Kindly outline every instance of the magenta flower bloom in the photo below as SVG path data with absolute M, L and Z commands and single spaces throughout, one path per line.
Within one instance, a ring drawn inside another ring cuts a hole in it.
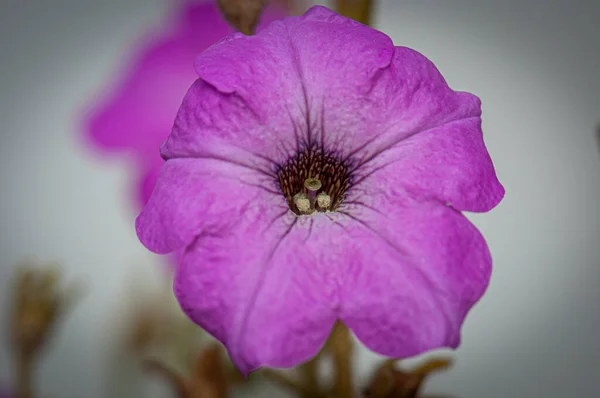
M 161 35 L 151 35 L 115 91 L 101 103 L 94 107 L 86 121 L 86 133 L 96 147 L 106 152 L 124 152 L 132 154 L 139 171 L 139 180 L 136 186 L 136 201 L 141 205 L 145 204 L 153 191 L 160 168 L 164 162 L 160 155 L 158 148 L 167 137 L 172 127 L 177 111 L 187 90 L 197 77 L 194 71 L 193 65 L 195 56 L 209 46 L 233 31 L 221 15 L 214 1 L 196 2 L 184 4 Z M 283 11 L 273 7 L 268 7 L 261 17 L 261 26 L 265 26 L 270 22 L 284 17 Z
M 175 292 L 185 313 L 226 345 L 235 364 L 245 373 L 262 366 L 290 367 L 316 355 L 337 319 L 343 321 L 369 349 L 391 357 L 409 357 L 437 347 L 457 347 L 464 318 L 486 289 L 491 271 L 491 259 L 485 240 L 460 211 L 485 212 L 497 205 L 504 195 L 482 138 L 479 98 L 470 94 L 451 90 L 433 64 L 420 54 L 408 48 L 396 47 L 386 35 L 321 7 L 314 7 L 302 16 L 273 23 L 255 37 L 233 34 L 199 55 L 195 65 L 199 78 L 190 88 L 179 111 L 174 128 L 161 150 L 165 160 L 155 191 L 135 224 L 140 241 L 155 253 L 167 253 L 186 248 L 176 273 Z

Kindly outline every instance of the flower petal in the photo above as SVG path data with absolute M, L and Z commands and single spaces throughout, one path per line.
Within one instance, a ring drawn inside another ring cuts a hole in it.
M 224 93 L 199 78 L 188 91 L 178 112 L 171 134 L 161 147 L 161 155 L 165 158 L 216 156 L 232 159 L 243 157 L 257 163 L 268 158 L 271 164 L 281 162 L 292 154 L 296 147 L 294 139 L 294 123 L 286 109 L 270 112 L 272 108 L 266 105 L 264 109 L 249 106 L 246 99 L 234 93 Z M 285 101 L 273 98 L 273 103 L 285 105 Z
M 161 149 L 164 158 L 213 154 L 217 153 L 229 157 L 257 155 L 279 161 L 289 156 L 297 147 L 296 137 L 300 133 L 295 121 L 304 119 L 300 106 L 301 86 L 292 64 L 292 55 L 286 40 L 281 31 L 282 23 L 273 23 L 259 35 L 249 37 L 238 33 L 229 36 L 205 51 L 196 62 L 200 77 L 188 92 L 180 109 L 170 136 Z
M 368 203 L 378 195 L 383 195 L 393 202 L 395 196 L 400 195 L 423 199 L 434 199 L 462 211 L 485 212 L 495 207 L 504 196 L 504 189 L 497 178 L 492 161 L 485 146 L 481 129 L 481 120 L 478 116 L 445 124 L 419 133 L 379 153 L 377 157 L 369 159 L 360 167 L 356 177 L 356 185 L 353 189 L 363 193 L 361 201 Z M 402 186 L 403 192 L 397 190 Z
M 372 79 L 380 69 L 388 65 L 394 52 L 391 40 L 384 34 L 336 14 L 323 7 L 314 7 L 303 16 L 287 18 L 282 22 L 274 22 L 257 35 L 249 37 L 239 34 L 231 35 L 202 53 L 196 61 L 196 70 L 203 83 L 197 83 L 185 100 L 170 138 L 163 147 L 163 156 L 168 157 L 189 156 L 216 150 L 231 152 L 233 146 L 260 153 L 278 162 L 284 161 L 300 147 L 326 138 L 323 120 L 331 111 L 334 119 L 329 120 L 337 132 L 349 127 L 349 136 L 354 130 L 347 121 L 353 122 L 347 103 L 354 108 L 372 86 Z M 347 117 L 339 116 L 340 111 Z
M 356 158 L 363 160 L 371 157 L 411 136 L 458 120 L 481 116 L 480 99 L 470 93 L 452 91 L 433 63 L 417 51 L 404 47 L 396 47 L 389 66 L 381 71 L 373 80 L 366 95 L 348 103 L 353 107 L 345 112 L 355 119 L 347 121 L 356 130 L 353 154 Z M 337 112 L 342 112 L 339 107 Z
M 88 135 L 101 146 L 110 149 L 127 149 L 141 152 L 145 156 L 158 156 L 158 147 L 168 136 L 181 101 L 187 90 L 197 77 L 194 72 L 193 63 L 196 55 L 227 35 L 232 33 L 233 29 L 224 21 L 215 2 L 196 3 L 192 2 L 181 6 L 158 38 L 156 34 L 148 35 L 132 61 L 131 67 L 123 77 L 121 82 L 101 106 L 96 108 L 87 122 Z M 269 23 L 284 16 L 284 12 L 277 7 L 266 7 L 261 17 L 261 29 Z
M 159 159 L 151 162 L 151 164 L 144 165 L 140 165 L 141 172 L 139 174 L 139 178 L 138 182 L 136 186 L 137 190 L 137 203 L 144 205 L 148 202 L 155 187 L 162 165 L 164 162 L 160 157 Z
M 108 95 L 86 112 L 84 123 L 86 136 L 93 144 L 104 152 L 114 152 L 125 151 L 133 155 L 140 172 L 136 194 L 140 205 L 146 202 L 155 185 L 157 170 L 164 161 L 160 158 L 159 147 L 169 134 L 182 99 L 189 87 L 197 78 L 193 65 L 195 56 L 217 41 L 234 31 L 223 19 L 217 5 L 213 2 L 184 2 L 173 9 L 174 13 L 159 31 L 144 35 L 144 39 L 137 48 L 128 68 Z M 267 24 L 284 16 L 284 10 L 276 6 L 267 6 L 261 16 L 260 30 Z
M 272 215 L 283 209 L 287 209 L 287 204 L 282 195 L 270 193 L 270 187 L 275 190 L 275 181 L 273 177 L 253 167 L 225 160 L 203 158 L 205 159 L 173 159 L 166 162 L 163 166 L 153 193 L 144 209 L 136 220 L 136 228 L 139 239 L 150 250 L 160 254 L 166 254 L 182 248 L 189 244 L 203 231 L 229 227 L 245 217 L 245 212 L 249 206 L 257 206 L 268 215 Z
M 316 231 L 321 231 L 331 222 L 320 214 L 312 221 L 306 217 L 298 218 L 288 211 L 274 218 L 254 208 L 249 208 L 231 229 L 219 231 L 205 230 L 187 251 L 176 274 L 175 292 L 185 313 L 194 321 L 208 331 L 226 346 L 234 363 L 245 374 L 262 366 L 283 367 L 294 366 L 316 355 L 325 342 L 336 319 L 335 309 L 337 305 L 336 270 L 319 260 L 328 256 L 324 249 L 329 239 L 319 240 Z
M 256 36 L 231 35 L 202 53 L 196 61 L 196 70 L 204 84 L 197 84 L 186 101 L 171 136 L 163 148 L 164 157 L 190 156 L 217 148 L 231 150 L 231 143 L 246 150 L 251 149 L 280 163 L 302 145 L 318 143 L 327 150 L 364 159 L 414 134 L 455 121 L 480 115 L 480 100 L 472 94 L 452 91 L 433 63 L 416 51 L 402 47 L 395 47 L 386 35 L 335 13 L 323 7 L 315 6 L 302 17 L 293 17 L 271 24 Z M 214 108 L 226 108 L 230 113 L 219 112 L 211 118 L 206 115 L 210 110 L 207 104 Z M 236 115 L 225 122 L 226 116 L 232 113 Z M 274 149 L 273 140 L 280 141 Z
M 348 205 L 345 211 L 353 221 L 345 227 L 352 240 L 345 248 L 348 270 L 341 296 L 342 304 L 340 318 L 367 347 L 381 354 L 394 357 L 406 357 L 416 355 L 431 349 L 443 347 L 457 347 L 460 340 L 460 328 L 467 313 L 485 291 L 491 272 L 491 258 L 485 241 L 478 231 L 465 217 L 455 210 L 435 202 L 418 203 L 413 201 L 390 198 L 379 201 L 377 209 L 361 205 Z
M 197 77 L 194 72 L 193 61 L 195 55 L 232 31 L 222 19 L 215 3 L 183 5 L 168 23 L 161 36 L 154 34 L 145 36 L 134 56 L 128 69 L 115 89 L 94 111 L 89 119 L 87 128 L 90 136 L 100 146 L 110 150 L 128 150 L 140 155 L 143 160 L 159 156 L 158 149 L 161 143 L 167 138 L 183 96 Z

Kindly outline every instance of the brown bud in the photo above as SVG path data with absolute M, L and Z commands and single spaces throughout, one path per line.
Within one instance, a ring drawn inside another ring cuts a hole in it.
M 247 35 L 251 35 L 255 33 L 255 29 L 258 24 L 261 14 L 268 1 L 266 0 L 218 0 L 219 7 L 225 19 L 235 28 L 239 31 Z
M 353 19 L 365 25 L 369 25 L 371 21 L 371 17 L 374 0 L 336 0 L 336 11 L 340 14 Z

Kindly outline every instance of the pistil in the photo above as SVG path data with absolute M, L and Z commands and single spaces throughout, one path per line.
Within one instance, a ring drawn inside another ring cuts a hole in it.
M 315 209 L 315 201 L 317 194 L 317 190 L 321 189 L 322 185 L 319 179 L 315 178 L 307 178 L 304 182 L 304 186 L 307 190 L 307 193 L 310 204 L 311 209 Z

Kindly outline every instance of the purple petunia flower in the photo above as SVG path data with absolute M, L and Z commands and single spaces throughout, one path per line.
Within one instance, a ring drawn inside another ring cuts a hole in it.
M 164 162 L 157 149 L 166 138 L 173 125 L 173 121 L 186 91 L 196 78 L 193 66 L 195 56 L 209 46 L 234 31 L 221 16 L 215 1 L 201 2 L 195 1 L 181 6 L 174 18 L 161 35 L 153 34 L 146 38 L 147 43 L 134 61 L 130 69 L 112 94 L 92 109 L 86 121 L 86 133 L 95 147 L 107 152 L 127 152 L 133 154 L 139 171 L 139 180 L 136 191 L 136 199 L 140 206 L 146 203 L 155 185 L 160 168 Z M 261 27 L 284 16 L 283 10 L 275 7 L 267 7 L 261 18 Z
M 226 345 L 235 364 L 245 373 L 262 366 L 290 367 L 316 355 L 337 319 L 343 321 L 369 349 L 391 357 L 409 357 L 440 346 L 457 347 L 464 318 L 486 289 L 491 271 L 491 259 L 485 240 L 460 211 L 485 212 L 498 205 L 504 194 L 482 138 L 479 98 L 470 94 L 451 90 L 433 64 L 414 50 L 395 46 L 387 35 L 343 17 L 323 7 L 314 7 L 302 16 L 273 23 L 255 37 L 233 34 L 199 55 L 195 65 L 199 78 L 188 91 L 171 134 L 160 150 L 165 160 L 155 191 L 135 224 L 140 241 L 155 253 L 166 253 L 186 248 L 176 273 L 175 292 L 185 313 Z

